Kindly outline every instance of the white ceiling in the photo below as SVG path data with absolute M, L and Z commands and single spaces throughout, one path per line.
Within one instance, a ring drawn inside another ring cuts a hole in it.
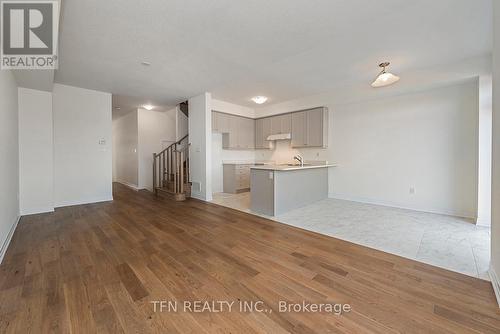
M 125 96 L 121 95 L 113 94 L 112 99 L 113 113 L 113 118 L 117 118 L 122 116 L 133 110 L 137 110 L 138 108 L 142 108 L 143 106 L 148 104 L 153 106 L 152 110 L 159 111 L 164 111 L 169 110 L 175 107 L 175 105 L 173 106 L 162 105 L 155 103 L 150 99 L 139 97 Z
M 337 86 L 364 82 L 368 85 L 378 71 L 377 64 L 382 61 L 392 61 L 391 70 L 404 78 L 405 72 L 461 60 L 490 53 L 492 45 L 492 0 L 314 0 L 261 0 L 245 1 L 223 0 L 164 0 L 160 1 L 114 0 L 64 0 L 60 40 L 59 68 L 56 72 L 55 82 L 130 96 L 138 96 L 158 105 L 173 105 L 208 90 L 216 98 L 243 105 L 257 107 L 249 99 L 257 94 L 270 97 L 268 104 L 327 91 Z M 140 64 L 143 59 L 152 63 L 148 68 Z

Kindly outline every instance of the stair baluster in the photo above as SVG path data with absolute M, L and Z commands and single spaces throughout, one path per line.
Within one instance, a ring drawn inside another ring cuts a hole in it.
M 180 140 L 172 144 L 159 153 L 153 153 L 153 183 L 154 191 L 156 195 L 167 193 L 177 200 L 183 200 L 190 195 L 189 168 L 190 167 L 189 162 L 188 150 L 189 148 L 188 137 L 187 135 Z

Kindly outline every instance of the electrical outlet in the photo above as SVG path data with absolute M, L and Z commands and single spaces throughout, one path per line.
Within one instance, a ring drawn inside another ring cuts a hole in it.
M 416 191 L 415 186 L 414 188 L 413 186 L 409 188 L 409 193 L 413 195 L 414 193 L 415 195 Z

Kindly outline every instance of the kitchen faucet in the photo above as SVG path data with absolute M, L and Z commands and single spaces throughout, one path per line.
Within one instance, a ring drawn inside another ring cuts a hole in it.
M 303 157 L 300 155 L 296 155 L 295 157 L 294 155 L 294 160 L 296 160 L 300 162 L 301 167 L 305 166 L 304 165 Z

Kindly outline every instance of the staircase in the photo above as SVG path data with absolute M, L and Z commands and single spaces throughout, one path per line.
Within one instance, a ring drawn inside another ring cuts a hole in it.
M 156 195 L 161 197 L 178 201 L 183 201 L 191 195 L 191 184 L 189 181 L 189 151 L 188 134 L 181 139 L 168 147 L 159 153 L 153 153 L 153 186 Z
M 184 101 L 186 102 L 183 102 L 179 104 L 179 108 L 181 111 L 182 112 L 187 116 L 185 117 L 189 117 L 188 106 L 188 101 Z

